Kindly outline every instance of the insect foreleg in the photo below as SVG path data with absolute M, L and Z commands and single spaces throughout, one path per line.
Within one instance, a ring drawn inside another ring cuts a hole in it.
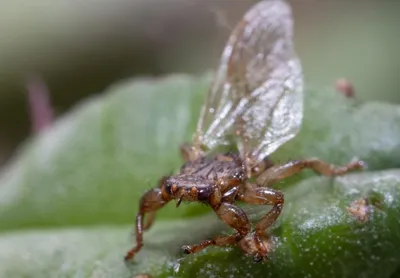
M 258 187 L 254 185 L 249 185 L 244 192 L 239 194 L 237 198 L 239 200 L 245 202 L 249 204 L 260 205 L 273 205 L 272 209 L 256 224 L 254 234 L 254 242 L 258 252 L 254 260 L 259 260 L 267 255 L 267 248 L 264 246 L 263 241 L 265 230 L 273 224 L 276 220 L 280 214 L 283 206 L 284 200 L 283 194 L 279 191 L 271 188 L 265 187 Z
M 318 159 L 307 159 L 305 160 L 300 160 L 290 161 L 286 163 L 281 165 L 277 165 L 269 168 L 259 175 L 256 180 L 258 185 L 266 186 L 270 186 L 276 182 L 296 174 L 300 172 L 305 169 L 310 169 L 320 174 L 327 176 L 333 176 L 342 175 L 352 171 L 357 170 L 364 168 L 365 163 L 362 161 L 355 161 L 351 162 L 346 165 L 342 166 L 338 166 L 330 164 Z
M 237 186 L 238 187 L 234 187 L 229 190 L 222 195 L 222 202 L 231 203 L 233 203 L 235 201 L 236 197 L 239 192 L 240 188 Z
M 250 230 L 251 225 L 244 211 L 240 208 L 232 204 L 223 202 L 221 203 L 219 199 L 219 202 L 212 202 L 210 204 L 217 215 L 222 221 L 237 231 L 235 234 L 226 236 L 219 236 L 212 239 L 204 241 L 197 245 L 190 245 L 182 246 L 183 252 L 187 254 L 194 253 L 198 252 L 207 247 L 211 245 L 222 246 L 226 245 L 235 244 L 246 236 Z
M 137 214 L 136 221 L 136 246 L 129 250 L 126 255 L 125 258 L 126 261 L 132 259 L 135 255 L 135 254 L 139 252 L 143 245 L 143 231 L 148 228 L 149 228 L 153 221 L 155 211 L 163 207 L 170 200 L 162 194 L 162 190 L 158 188 L 155 188 L 148 191 L 141 197 L 140 201 L 139 210 Z M 145 214 L 148 213 L 150 218 L 144 226 L 143 224 L 143 219 Z
M 149 212 L 146 216 L 146 221 L 143 226 L 143 229 L 144 231 L 149 229 L 152 225 L 154 221 L 155 217 L 155 211 L 151 211 L 153 212 Z

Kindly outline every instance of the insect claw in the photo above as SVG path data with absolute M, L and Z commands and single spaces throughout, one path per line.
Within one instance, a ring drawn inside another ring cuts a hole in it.
M 257 253 L 257 255 L 256 253 L 253 257 L 253 261 L 256 263 L 259 263 L 265 261 L 269 259 L 268 255 L 263 256 Z
M 257 263 L 258 263 L 262 261 L 263 259 L 263 258 L 260 254 L 256 254 L 255 256 L 254 254 L 253 261 Z
M 363 170 L 367 170 L 368 168 L 368 166 L 366 162 L 361 160 L 357 157 L 353 157 L 350 162 L 351 163 L 357 163 L 359 168 Z
M 191 252 L 191 247 L 189 245 L 185 245 L 181 247 L 181 251 L 185 254 L 190 254 Z
M 368 164 L 367 163 L 363 161 L 359 161 L 359 162 L 361 169 L 366 170 L 368 169 Z
M 131 259 L 132 261 L 133 255 L 131 253 L 127 253 L 124 257 L 124 261 L 126 264 L 130 263 Z

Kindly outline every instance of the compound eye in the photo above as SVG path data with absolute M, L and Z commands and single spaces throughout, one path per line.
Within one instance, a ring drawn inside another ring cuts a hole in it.
M 160 188 L 166 185 L 169 177 L 167 176 L 163 176 L 159 181 L 158 185 L 159 187 Z
M 176 192 L 178 188 L 178 187 L 175 183 L 171 182 L 170 182 L 167 180 L 164 184 L 165 192 L 170 195 L 174 195 Z

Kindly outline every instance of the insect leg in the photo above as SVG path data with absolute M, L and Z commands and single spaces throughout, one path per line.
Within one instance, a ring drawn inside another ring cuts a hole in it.
M 137 214 L 136 221 L 136 246 L 130 249 L 127 253 L 125 257 L 125 261 L 132 259 L 135 255 L 139 252 L 143 245 L 143 231 L 148 228 L 149 228 L 153 220 L 155 211 L 163 207 L 169 200 L 162 194 L 162 190 L 158 188 L 155 188 L 148 191 L 141 197 L 140 201 L 139 210 Z M 145 214 L 149 213 L 150 218 L 144 226 L 143 224 L 143 219 Z
M 268 255 L 267 254 L 267 249 L 263 243 L 264 235 L 265 230 L 273 224 L 276 220 L 280 214 L 284 203 L 284 198 L 283 194 L 279 191 L 271 188 L 265 187 L 258 187 L 255 185 L 249 185 L 243 193 L 239 193 L 237 199 L 241 201 L 245 202 L 249 204 L 260 205 L 273 205 L 272 209 L 256 224 L 254 234 L 254 243 L 258 252 L 255 258 L 257 261 Z
M 213 209 L 219 218 L 225 223 L 237 231 L 235 234 L 226 236 L 219 236 L 209 240 L 204 241 L 197 245 L 188 245 L 182 246 L 183 252 L 187 254 L 194 253 L 198 252 L 207 247 L 212 245 L 221 246 L 235 244 L 246 236 L 250 230 L 251 225 L 244 211 L 240 208 L 232 204 L 224 202 L 214 203 L 210 202 Z
M 146 216 L 146 221 L 143 226 L 143 230 L 148 230 L 152 225 L 154 221 L 155 217 L 155 211 L 153 211 L 149 212 Z
M 222 199 L 221 201 L 225 203 L 233 203 L 235 201 L 236 197 L 239 192 L 239 186 L 235 187 L 234 187 L 229 190 L 222 195 Z
M 366 164 L 362 161 L 354 161 L 347 164 L 343 166 L 338 166 L 330 164 L 318 159 L 307 159 L 301 160 L 290 161 L 286 163 L 281 165 L 277 165 L 269 168 L 259 175 L 256 180 L 259 185 L 265 186 L 269 186 L 273 184 L 278 181 L 291 176 L 300 172 L 305 169 L 311 169 L 316 172 L 323 175 L 328 176 L 332 176 L 343 175 L 349 172 L 356 170 L 363 169 Z
M 265 157 L 260 163 L 256 164 L 255 165 L 254 164 L 251 159 L 251 165 L 253 165 L 251 168 L 252 168 L 252 177 L 256 177 L 263 173 L 266 169 L 270 168 L 275 165 L 273 163 L 268 157 Z
M 154 221 L 156 213 L 156 211 L 151 211 L 146 214 L 146 221 L 144 225 L 143 226 L 143 230 L 148 230 L 152 225 Z M 165 180 L 169 177 L 167 176 L 165 176 L 160 179 L 158 188 L 162 189 L 162 188 L 164 185 Z

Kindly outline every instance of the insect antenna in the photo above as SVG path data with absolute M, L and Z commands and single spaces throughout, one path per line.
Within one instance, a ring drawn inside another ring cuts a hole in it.
M 231 33 L 234 27 L 229 23 L 227 13 L 225 10 L 220 8 L 215 5 L 211 5 L 209 8 L 210 12 L 214 14 L 217 26 L 217 27 L 221 27 L 228 30 Z

